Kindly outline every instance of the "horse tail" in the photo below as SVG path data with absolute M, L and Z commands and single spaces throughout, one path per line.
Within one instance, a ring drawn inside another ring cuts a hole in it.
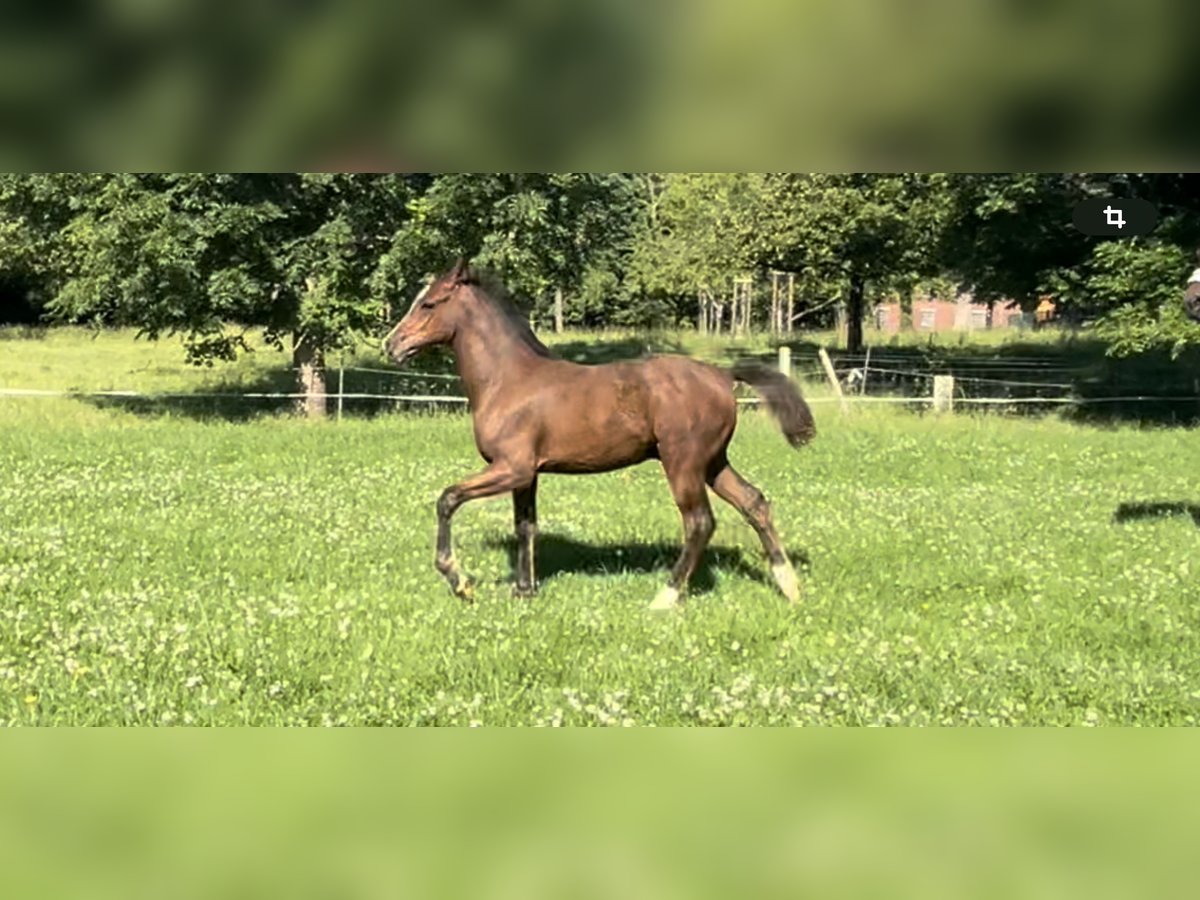
M 816 430 L 811 411 L 794 381 L 779 371 L 756 361 L 744 360 L 734 364 L 731 371 L 733 378 L 750 386 L 762 397 L 771 413 L 776 419 L 785 437 L 793 447 L 798 448 L 808 443 L 815 436 Z

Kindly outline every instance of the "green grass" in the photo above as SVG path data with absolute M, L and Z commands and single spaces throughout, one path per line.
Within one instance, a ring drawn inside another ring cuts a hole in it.
M 540 498 L 542 591 L 531 603 L 509 596 L 510 502 L 468 504 L 455 519 L 457 556 L 480 581 L 474 607 L 455 601 L 433 568 L 433 503 L 442 488 L 479 468 L 467 417 L 455 414 L 390 415 L 314 425 L 271 415 L 240 423 L 99 407 L 78 399 L 0 399 L 0 724 L 559 724 L 1195 724 L 1200 696 L 1200 601 L 1194 432 L 1186 430 L 1084 427 L 1052 418 L 934 417 L 872 407 L 843 418 L 832 404 L 817 407 L 819 438 L 799 454 L 787 447 L 770 419 L 745 413 L 731 452 L 735 465 L 769 494 L 783 539 L 801 566 L 808 597 L 799 609 L 787 607 L 771 585 L 755 537 L 732 510 L 715 500 L 719 529 L 684 613 L 663 618 L 645 610 L 679 549 L 679 519 L 657 465 L 600 476 L 544 478 Z M 0 340 L 0 385 L 164 389 L 253 375 L 266 356 L 205 373 L 182 368 L 178 349 L 107 334 L 86 345 L 77 333 L 52 332 L 43 340 Z

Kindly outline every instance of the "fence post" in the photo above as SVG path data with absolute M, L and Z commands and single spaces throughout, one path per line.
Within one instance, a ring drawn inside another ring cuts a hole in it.
M 336 411 L 336 421 L 340 422 L 342 417 L 343 405 L 344 383 L 344 366 L 339 363 L 338 387 L 338 391 Z
M 839 401 L 842 413 L 845 414 L 849 412 L 848 404 L 843 394 L 840 383 L 839 383 L 831 361 L 824 347 L 818 349 L 818 355 L 835 394 Z
M 933 408 L 936 413 L 953 412 L 954 377 L 949 375 L 935 375 L 933 381 Z
M 780 346 L 778 349 L 778 368 L 781 373 L 790 378 L 792 375 L 791 352 L 791 348 L 787 346 Z

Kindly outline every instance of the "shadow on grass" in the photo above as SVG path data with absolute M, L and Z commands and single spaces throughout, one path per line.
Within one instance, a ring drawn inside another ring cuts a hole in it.
M 561 574 L 609 575 L 632 572 L 641 573 L 661 573 L 664 583 L 682 548 L 682 543 L 667 542 L 594 544 L 582 542 L 555 533 L 543 533 L 538 536 L 535 557 L 538 582 L 544 583 Z M 703 556 L 690 582 L 690 592 L 700 594 L 710 592 L 715 586 L 716 570 L 774 587 L 765 559 L 756 553 L 749 562 L 741 548 L 710 546 Z M 516 539 L 510 536 L 488 540 L 487 545 L 490 549 L 503 548 L 507 551 L 510 569 L 516 569 Z M 807 555 L 800 550 L 788 550 L 790 558 L 798 568 L 806 568 L 809 563 Z
M 1200 529 L 1200 504 L 1178 501 L 1167 501 L 1163 502 L 1130 502 L 1120 504 L 1113 516 L 1113 522 L 1120 524 L 1136 521 L 1159 519 L 1181 516 L 1190 517 L 1194 525 Z

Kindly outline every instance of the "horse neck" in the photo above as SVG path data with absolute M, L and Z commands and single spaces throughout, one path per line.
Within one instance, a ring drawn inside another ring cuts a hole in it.
M 495 388 L 514 378 L 519 379 L 545 358 L 533 348 L 506 314 L 491 303 L 476 299 L 470 314 L 458 329 L 452 344 L 456 367 L 473 408 L 478 408 L 479 403 Z

